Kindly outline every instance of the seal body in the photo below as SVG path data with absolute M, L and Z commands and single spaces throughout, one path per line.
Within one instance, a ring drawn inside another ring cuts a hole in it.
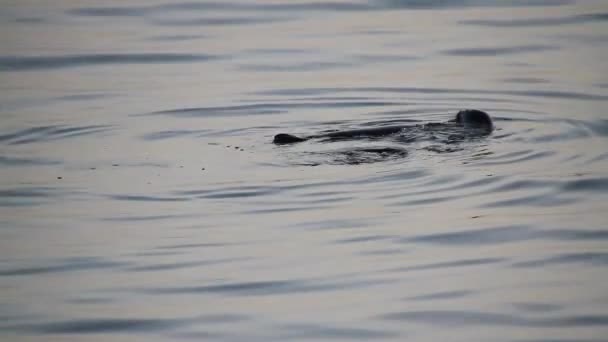
M 351 139 L 359 137 L 381 137 L 398 133 L 405 129 L 414 127 L 411 125 L 399 125 L 395 126 L 386 126 L 349 130 L 325 133 L 303 137 L 300 137 L 289 134 L 283 133 L 275 135 L 272 143 L 279 144 L 288 144 L 300 142 L 316 138 L 323 138 L 331 140 L 336 140 Z M 439 123 L 431 123 L 424 125 L 424 127 L 438 129 L 442 127 L 448 127 L 456 125 L 468 129 L 472 129 L 481 134 L 490 134 L 494 128 L 492 120 L 487 113 L 479 110 L 470 109 L 458 111 L 454 119 L 447 122 Z

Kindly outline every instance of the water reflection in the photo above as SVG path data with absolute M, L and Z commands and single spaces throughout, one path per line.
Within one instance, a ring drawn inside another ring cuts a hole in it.
M 605 57 L 606 5 L 602 0 L 468 1 L 367 0 L 363 1 L 169 1 L 90 4 L 62 1 L 6 3 L 0 15 L 4 51 L 0 57 L 0 218 L 0 340 L 81 339 L 264 341 L 317 340 L 412 340 L 601 341 L 608 335 L 606 276 L 608 232 L 606 223 L 608 103 Z M 457 131 L 412 129 L 398 136 L 326 141 L 319 139 L 285 147 L 271 144 L 275 133 L 306 134 L 397 125 L 412 127 L 444 122 L 466 107 L 488 111 L 497 127 L 492 134 L 474 137 Z

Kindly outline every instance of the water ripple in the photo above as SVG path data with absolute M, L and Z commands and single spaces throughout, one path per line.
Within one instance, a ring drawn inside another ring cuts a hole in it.
M 32 266 L 9 269 L 4 269 L 0 270 L 0 276 L 25 276 L 63 272 L 69 272 L 87 270 L 92 270 L 123 267 L 127 263 L 109 261 L 95 257 L 84 257 L 82 258 L 70 258 L 57 261 L 51 264 L 40 266 Z
M 89 125 L 87 126 L 42 126 L 24 129 L 16 132 L 1 134 L 0 137 L 0 143 L 5 143 L 11 145 L 16 145 L 34 143 L 45 142 L 53 140 L 65 139 L 87 135 L 92 135 L 110 130 L 113 126 L 103 125 Z
M 201 62 L 215 60 L 220 58 L 219 56 L 200 54 L 181 54 L 159 53 L 136 53 L 128 54 L 103 54 L 81 55 L 45 56 L 0 56 L 0 71 L 23 71 L 64 68 L 97 65 L 122 64 L 147 64 Z
M 608 265 L 608 253 L 592 252 L 585 252 L 583 253 L 579 253 L 561 254 L 542 259 L 515 263 L 513 267 L 543 267 L 551 265 L 555 265 L 575 263 L 580 263 L 592 266 L 600 266 L 604 267 Z
M 447 50 L 442 51 L 443 54 L 453 56 L 495 56 L 517 54 L 521 53 L 540 52 L 554 50 L 559 49 L 555 46 L 539 45 L 523 45 L 521 46 L 500 47 L 490 48 L 463 48 Z
M 497 27 L 510 27 L 514 28 L 544 26 L 576 24 L 581 24 L 591 22 L 600 22 L 608 20 L 608 13 L 590 13 L 588 14 L 580 14 L 562 17 L 542 17 L 521 19 L 499 20 L 489 20 L 485 19 L 481 20 L 469 20 L 461 21 L 463 24 L 480 26 Z
M 357 281 L 353 280 L 346 282 L 320 282 L 305 280 L 282 280 L 278 281 L 255 281 L 249 282 L 227 283 L 215 285 L 175 287 L 171 287 L 137 290 L 151 294 L 206 294 L 213 293 L 229 295 L 248 296 L 257 296 L 274 295 L 298 293 L 321 292 L 367 287 L 388 282 L 387 280 L 375 280 Z
M 44 200 L 64 195 L 66 194 L 57 188 L 45 187 L 24 187 L 20 188 L 10 188 L 0 189 L 0 207 L 28 206 L 40 204 Z
M 356 327 L 336 327 L 324 325 L 310 324 L 285 324 L 287 325 L 280 326 L 279 329 L 287 332 L 280 337 L 285 340 L 298 339 L 307 339 L 318 340 L 337 339 L 341 340 L 345 339 L 350 340 L 370 340 L 392 338 L 401 336 L 401 334 L 387 330 L 375 330 Z
M 18 326 L 16 330 L 31 332 L 50 334 L 100 334 L 134 332 L 151 332 L 172 329 L 185 324 L 183 320 L 175 319 L 119 319 L 113 318 L 103 319 L 86 319 L 65 321 Z
M 295 96 L 325 95 L 333 93 L 355 92 L 370 93 L 384 93 L 389 94 L 393 93 L 400 94 L 466 94 L 477 95 L 481 94 L 496 95 L 505 95 L 529 97 L 552 98 L 557 98 L 573 100 L 598 101 L 608 101 L 608 96 L 595 94 L 548 90 L 499 90 L 477 89 L 445 88 L 398 87 L 346 87 L 342 88 L 303 88 L 281 89 L 257 92 L 254 94 L 263 95 L 273 95 L 284 96 L 286 95 Z
M 396 321 L 401 321 L 449 326 L 487 326 L 491 325 L 504 326 L 550 327 L 552 328 L 577 327 L 608 326 L 608 316 L 604 315 L 588 315 L 566 316 L 547 318 L 527 318 L 522 316 L 480 311 L 434 310 L 432 311 L 409 311 L 386 314 L 381 316 L 382 319 Z
M 503 258 L 478 258 L 476 259 L 468 259 L 453 261 L 445 262 L 433 263 L 418 265 L 397 268 L 389 270 L 392 272 L 407 272 L 412 271 L 431 270 L 438 269 L 453 268 L 484 265 L 493 264 L 499 263 L 507 260 Z

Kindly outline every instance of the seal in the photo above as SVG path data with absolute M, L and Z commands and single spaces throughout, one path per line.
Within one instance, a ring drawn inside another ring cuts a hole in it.
M 397 125 L 395 126 L 385 126 L 370 128 L 359 129 L 331 132 L 303 137 L 299 137 L 291 134 L 281 133 L 274 136 L 273 143 L 278 145 L 289 144 L 306 141 L 311 139 L 320 138 L 326 138 L 331 140 L 354 139 L 352 138 L 365 137 L 372 138 L 395 134 L 400 132 L 405 129 L 413 127 L 410 125 Z M 491 117 L 487 113 L 480 110 L 472 109 L 460 110 L 453 119 L 446 122 L 438 123 L 430 123 L 425 125 L 425 127 L 446 127 L 450 125 L 455 125 L 468 130 L 473 130 L 477 131 L 481 134 L 489 134 L 493 131 L 494 127 Z

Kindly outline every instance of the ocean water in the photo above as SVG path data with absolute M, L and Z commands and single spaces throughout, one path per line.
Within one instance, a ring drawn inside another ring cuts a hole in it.
M 406 341 L 608 341 L 608 2 L 600 0 L 467 1 L 463 0 L 201 1 L 14 1 L 2 1 L 0 18 L 0 340 L 5 341 Z M 307 135 L 332 130 L 447 121 L 465 107 L 486 110 L 494 119 L 496 130 L 488 136 L 455 140 L 421 131 L 401 139 L 382 138 L 330 142 L 315 140 L 280 146 L 271 143 L 275 133 Z

